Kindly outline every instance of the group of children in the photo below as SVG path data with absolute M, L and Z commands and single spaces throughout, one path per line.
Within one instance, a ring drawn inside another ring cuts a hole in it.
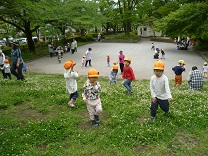
M 102 107 L 100 98 L 100 94 L 101 90 L 100 83 L 97 81 L 99 76 L 99 72 L 95 69 L 90 69 L 88 72 L 88 78 L 83 87 L 82 97 L 85 104 L 86 104 L 87 108 L 90 118 L 92 126 L 96 126 L 98 125 L 100 121 L 99 116 L 100 115 L 102 111 Z M 78 98 L 77 84 L 76 80 L 78 77 L 78 72 L 74 70 L 74 66 L 77 64 L 72 60 L 70 60 L 64 63 L 65 72 L 64 73 L 64 77 L 66 81 L 66 89 L 67 91 L 70 95 L 68 105 L 71 107 L 75 107 L 75 103 L 77 96 Z M 131 67 L 130 68 L 131 59 L 129 58 L 125 58 L 124 61 L 124 67 L 122 75 L 123 80 L 124 78 L 123 84 L 126 88 L 128 94 L 132 93 L 132 91 L 131 82 L 136 79 L 135 78 L 134 73 Z M 116 62 L 115 62 L 112 68 L 109 78 L 110 80 L 110 84 L 116 84 L 116 79 L 118 71 L 118 67 Z
M 159 59 L 159 55 L 161 51 L 161 56 L 162 54 L 161 59 L 165 59 L 165 54 L 164 49 L 159 50 L 161 49 L 157 48 L 155 48 L 154 43 L 152 43 L 151 51 L 152 50 L 156 51 L 155 52 L 153 56 L 154 59 Z

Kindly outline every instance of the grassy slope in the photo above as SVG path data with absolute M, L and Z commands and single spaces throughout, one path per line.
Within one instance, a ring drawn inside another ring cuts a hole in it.
M 1 155 L 59 155 L 94 155 L 98 156 L 103 155 L 182 155 L 206 155 L 208 146 L 207 144 L 208 140 L 207 119 L 208 106 L 207 101 L 208 81 L 206 81 L 204 88 L 200 91 L 191 92 L 187 90 L 187 81 L 179 88 L 174 88 L 171 80 L 170 85 L 172 94 L 175 100 L 171 102 L 171 115 L 165 117 L 159 108 L 156 122 L 152 123 L 148 121 L 149 115 L 150 97 L 149 84 L 149 80 L 141 80 L 133 82 L 134 95 L 124 95 L 125 89 L 122 85 L 120 79 L 116 86 L 109 86 L 107 78 L 100 78 L 99 81 L 102 86 L 102 92 L 101 96 L 103 107 L 103 113 L 101 117 L 101 124 L 97 127 L 90 127 L 89 118 L 86 107 L 81 98 L 81 90 L 82 86 L 86 80 L 86 77 L 80 77 L 77 81 L 80 95 L 76 102 L 76 108 L 69 108 L 67 105 L 68 99 L 68 95 L 65 90 L 65 81 L 62 75 L 50 75 L 27 73 L 25 82 L 9 81 L 0 80 L 0 90 L 1 94 L 0 99 L 0 114 L 1 118 L 0 123 L 0 138 L 1 142 L 0 151 Z

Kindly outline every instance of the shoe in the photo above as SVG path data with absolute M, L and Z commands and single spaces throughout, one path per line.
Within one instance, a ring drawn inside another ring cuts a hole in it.
M 68 104 L 69 106 L 73 108 L 74 106 L 75 108 L 75 106 L 73 102 L 69 101 Z
M 154 122 L 156 118 L 157 117 L 151 117 L 150 120 L 152 122 Z
M 91 125 L 94 126 L 98 126 L 98 124 L 95 120 L 91 120 Z
M 100 120 L 98 115 L 94 115 L 94 116 L 96 123 L 100 123 Z

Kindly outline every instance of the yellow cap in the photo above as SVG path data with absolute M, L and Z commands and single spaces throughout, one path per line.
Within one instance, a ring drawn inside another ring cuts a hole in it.
M 127 61 L 131 63 L 131 59 L 129 58 L 125 58 L 124 61 Z
M 73 67 L 76 63 L 75 64 L 73 60 L 70 60 L 64 63 L 64 67 L 65 69 L 69 69 Z

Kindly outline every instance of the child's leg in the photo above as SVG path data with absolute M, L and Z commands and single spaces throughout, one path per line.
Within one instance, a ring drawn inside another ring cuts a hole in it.
M 155 103 L 151 102 L 150 112 L 151 116 L 152 117 L 156 117 L 156 112 L 158 108 L 158 98 L 157 101 Z
M 78 96 L 78 91 L 75 92 L 71 94 L 70 95 L 70 101 L 74 103 L 74 102 Z
M 129 80 L 125 79 L 123 82 L 123 84 L 127 89 L 128 91 L 132 91 L 131 82 L 133 80 Z
M 11 75 L 12 74 L 8 73 L 8 76 L 11 81 Z
M 169 111 L 169 101 L 167 100 L 162 100 L 158 99 L 159 104 L 161 109 L 166 113 L 170 112 Z
M 102 111 L 102 108 L 101 101 L 102 100 L 98 99 L 96 101 L 95 111 L 96 109 L 95 115 L 100 115 Z

